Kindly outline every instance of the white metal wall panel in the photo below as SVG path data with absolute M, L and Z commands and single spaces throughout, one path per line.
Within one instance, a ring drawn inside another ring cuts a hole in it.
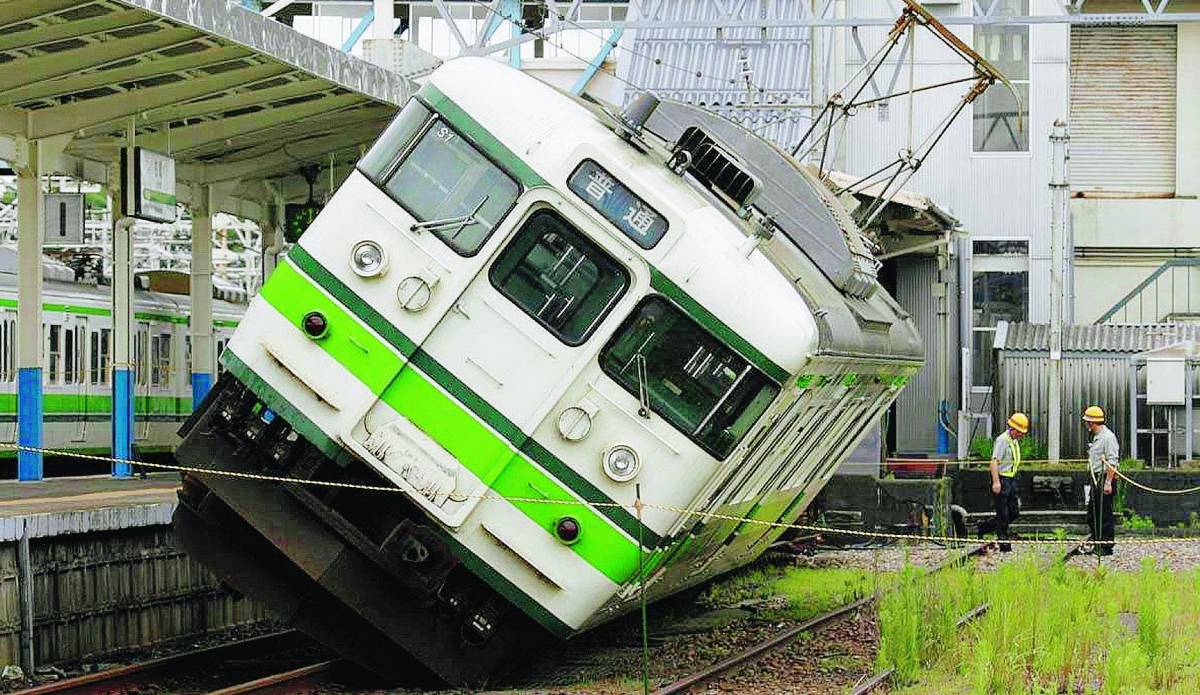
M 1176 155 L 1176 30 L 1174 26 L 1136 27 L 1073 27 L 1071 31 L 1070 164 L 1071 189 L 1087 192 L 1170 194 L 1174 192 Z

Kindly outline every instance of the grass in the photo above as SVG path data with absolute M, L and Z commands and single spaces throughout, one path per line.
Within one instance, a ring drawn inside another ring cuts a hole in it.
M 874 592 L 877 582 L 876 575 L 868 570 L 857 568 L 806 568 L 765 566 L 740 573 L 714 584 L 705 592 L 702 601 L 710 606 L 725 607 L 742 604 L 763 603 L 771 604 L 762 614 L 769 619 L 783 618 L 800 621 L 814 617 Z
M 881 600 L 879 667 L 895 666 L 898 680 L 908 695 L 935 693 L 1104 693 L 1200 693 L 1200 662 L 1193 656 L 1200 647 L 1200 571 L 1170 572 L 1149 561 L 1136 573 L 1111 572 L 1102 567 L 1087 570 L 1056 564 L 1046 571 L 1032 555 L 1003 564 L 997 571 L 986 575 L 969 568 L 946 570 L 931 582 L 915 577 Z M 982 601 L 989 602 L 990 611 L 960 631 L 953 629 L 957 618 Z

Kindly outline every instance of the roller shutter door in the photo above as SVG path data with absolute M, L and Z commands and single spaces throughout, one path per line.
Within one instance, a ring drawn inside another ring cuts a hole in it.
M 1176 27 L 1071 27 L 1070 89 L 1070 182 L 1073 191 L 1105 193 L 1168 194 L 1174 193 L 1176 153 Z

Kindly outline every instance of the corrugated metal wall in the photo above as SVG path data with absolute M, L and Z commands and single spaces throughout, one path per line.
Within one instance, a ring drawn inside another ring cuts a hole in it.
M 1070 169 L 1072 190 L 1083 191 L 1174 193 L 1176 173 L 1176 79 L 1177 31 L 1175 26 L 1134 27 L 1071 27 L 1070 98 Z
M 250 600 L 236 600 L 219 586 L 214 576 L 174 546 L 168 526 L 148 527 L 31 539 L 31 557 L 34 571 L 35 657 L 39 664 L 89 659 L 127 648 L 144 647 L 179 638 L 264 620 L 266 613 Z M 0 664 L 19 663 L 20 620 L 16 542 L 0 544 Z
M 1129 359 L 1127 355 L 1064 353 L 1062 364 L 1063 380 L 1060 455 L 1065 458 L 1080 458 L 1086 455 L 1087 433 L 1081 422 L 1082 410 L 1092 404 L 1100 405 L 1107 413 L 1109 427 L 1117 434 L 1124 457 L 1129 450 Z M 1047 404 L 1048 356 L 1044 353 L 1012 352 L 1001 350 L 998 357 L 998 378 L 993 430 L 999 432 L 1002 426 L 999 420 L 1015 410 L 1026 412 L 1032 420 L 1031 436 L 1044 447 L 1046 443 L 1048 412 Z
M 936 419 L 938 404 L 936 369 L 938 362 L 938 330 L 937 299 L 931 290 L 938 281 L 937 256 L 908 255 L 896 258 L 896 300 L 910 314 L 925 342 L 925 365 L 903 390 L 897 400 L 895 409 L 896 445 L 898 452 L 935 452 L 937 443 Z M 957 283 L 950 286 L 947 304 L 951 312 L 948 323 L 952 348 L 958 344 L 957 301 Z M 953 402 L 958 391 L 957 365 L 960 361 L 955 351 L 949 358 L 951 372 L 947 378 L 948 391 Z
M 719 35 L 711 29 L 639 29 L 628 33 L 630 50 L 621 55 L 621 77 L 662 97 L 700 105 L 721 114 L 784 147 L 795 144 L 807 128 L 810 117 L 809 108 L 738 108 L 742 105 L 765 100 L 774 105 L 791 104 L 801 106 L 810 103 L 810 29 L 802 27 L 783 28 L 771 27 L 767 32 L 755 27 L 725 29 Z M 631 4 L 630 20 L 645 16 L 667 22 L 724 20 L 721 4 L 710 0 L 663 0 Z M 738 19 L 763 19 L 768 26 L 772 19 L 800 19 L 807 15 L 805 3 L 794 0 L 746 0 L 735 4 Z M 746 58 L 754 93 L 749 92 L 743 78 L 742 55 Z M 626 90 L 626 101 L 633 96 L 631 90 Z

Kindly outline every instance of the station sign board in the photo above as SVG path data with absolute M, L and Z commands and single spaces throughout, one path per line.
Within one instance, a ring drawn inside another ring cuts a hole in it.
M 177 220 L 175 164 L 174 159 L 166 155 L 139 147 L 134 147 L 133 190 L 126 195 L 126 214 L 143 220 L 167 223 Z M 121 164 L 122 174 L 122 181 L 128 181 L 128 158 L 126 150 L 122 150 Z

